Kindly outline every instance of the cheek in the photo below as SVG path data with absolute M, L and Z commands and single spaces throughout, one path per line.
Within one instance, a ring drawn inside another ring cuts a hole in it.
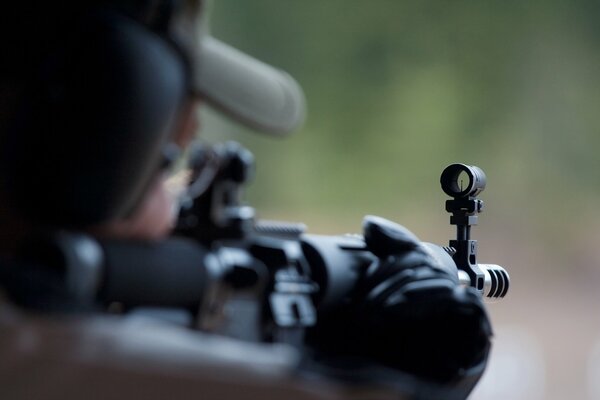
M 169 189 L 165 179 L 157 179 L 132 215 L 125 218 L 109 222 L 98 227 L 90 228 L 91 233 L 101 236 L 119 239 L 152 240 L 158 240 L 166 237 L 174 226 L 176 221 L 176 199 L 178 190 Z M 198 112 L 199 100 L 192 100 L 184 107 L 173 141 L 182 148 L 186 147 L 194 138 L 199 129 Z
M 198 115 L 198 111 L 200 104 L 200 100 L 194 99 L 187 104 L 182 112 L 181 117 L 177 131 L 175 135 L 175 143 L 182 148 L 185 148 L 194 138 L 200 127 Z
M 94 230 L 99 236 L 108 237 L 118 239 L 150 241 L 159 240 L 166 237 L 174 226 L 176 217 L 175 206 L 176 201 L 174 197 L 167 189 L 164 180 L 161 179 L 156 181 L 142 203 L 138 207 L 133 214 L 126 218 L 112 221 Z
M 145 239 L 159 239 L 167 235 L 174 225 L 176 216 L 175 209 L 175 200 L 173 196 L 167 189 L 164 181 L 160 180 L 154 187 L 135 213 L 126 222 L 130 222 L 134 231 L 133 233 L 136 238 Z

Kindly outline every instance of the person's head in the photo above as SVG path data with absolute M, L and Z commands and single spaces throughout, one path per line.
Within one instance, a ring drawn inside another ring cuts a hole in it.
M 303 120 L 303 100 L 301 91 L 290 77 L 235 50 L 209 36 L 204 25 L 205 7 L 201 0 L 149 0 L 35 1 L 12 2 L 3 9 L 0 26 L 0 50 L 3 56 L 0 66 L 0 204 L 5 211 L 32 225 L 83 229 L 126 219 L 145 207 L 160 185 L 161 176 L 190 136 L 190 119 L 198 99 L 212 105 L 253 128 L 278 134 L 293 130 Z

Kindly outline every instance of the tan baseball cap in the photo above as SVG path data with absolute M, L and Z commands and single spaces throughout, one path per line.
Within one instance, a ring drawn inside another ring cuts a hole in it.
M 184 0 L 184 5 L 172 19 L 171 35 L 184 50 L 191 61 L 193 91 L 212 106 L 248 126 L 257 130 L 277 135 L 283 135 L 291 132 L 302 124 L 305 114 L 305 102 L 303 92 L 295 80 L 288 74 L 256 59 L 210 36 L 208 25 L 209 4 L 201 0 Z

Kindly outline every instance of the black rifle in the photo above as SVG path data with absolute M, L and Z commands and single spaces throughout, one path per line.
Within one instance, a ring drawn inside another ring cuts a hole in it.
M 54 260 L 51 275 L 60 275 L 62 293 L 45 296 L 38 288 L 35 295 L 19 284 L 20 279 L 4 279 L 11 293 L 36 307 L 64 309 L 65 304 L 96 308 L 100 306 L 126 311 L 146 307 L 167 307 L 188 310 L 193 317 L 189 322 L 195 328 L 249 341 L 286 343 L 301 348 L 321 337 L 333 336 L 325 348 L 338 340 L 339 332 L 335 331 L 341 309 L 355 298 L 357 285 L 373 264 L 395 253 L 398 242 L 393 235 L 408 235 L 402 227 L 377 217 L 366 217 L 363 235 L 327 236 L 305 234 L 303 224 L 261 221 L 256 219 L 254 209 L 242 203 L 243 190 L 253 172 L 253 155 L 237 143 L 230 142 L 222 145 L 194 147 L 191 156 L 191 183 L 183 199 L 175 238 L 156 244 L 96 241 L 85 235 L 58 232 L 26 246 L 27 265 L 48 264 L 48 260 Z M 509 276 L 501 266 L 477 263 L 477 242 L 470 237 L 470 227 L 476 223 L 483 204 L 476 196 L 485 188 L 486 179 L 482 169 L 454 163 L 445 169 L 441 177 L 442 189 L 454 199 L 446 201 L 446 210 L 452 214 L 450 223 L 457 226 L 457 237 L 447 248 L 428 243 L 419 244 L 447 275 L 444 285 L 473 287 L 486 299 L 495 300 L 503 298 L 508 292 Z M 377 381 L 385 375 L 388 383 L 398 379 L 398 371 L 353 361 L 350 368 L 345 358 L 333 357 L 311 364 L 307 368 L 355 381 L 356 369 Z M 462 382 L 452 382 L 458 393 L 468 393 L 481 375 L 487 356 L 487 349 L 481 362 L 469 371 L 462 370 Z M 41 282 L 48 282 L 48 271 L 25 272 L 28 283 L 38 273 Z M 329 320 L 334 330 L 319 331 L 320 322 Z M 401 380 L 404 385 L 415 378 L 405 374 Z M 419 360 L 408 359 L 407 370 Z M 417 275 L 409 283 L 420 279 Z
M 361 235 L 327 236 L 305 234 L 304 224 L 256 220 L 254 209 L 242 202 L 243 190 L 253 173 L 254 162 L 252 154 L 237 143 L 230 142 L 216 146 L 198 146 L 193 149 L 190 160 L 191 184 L 182 204 L 177 233 L 197 241 L 218 254 L 226 266 L 211 273 L 215 275 L 208 280 L 215 285 L 229 288 L 212 288 L 213 293 L 223 293 L 221 299 L 213 298 L 204 310 L 201 325 L 203 329 L 230 330 L 224 325 L 214 325 L 214 318 L 222 320 L 222 311 L 231 300 L 226 297 L 249 291 L 257 296 L 252 303 L 261 308 L 252 313 L 245 312 L 230 319 L 238 324 L 241 319 L 253 317 L 261 318 L 241 326 L 261 326 L 259 340 L 281 340 L 281 336 L 294 337 L 291 333 L 313 325 L 316 317 L 315 304 L 321 312 L 341 304 L 355 286 L 356 282 L 376 257 Z M 505 269 L 497 265 L 477 263 L 477 241 L 470 238 L 470 227 L 477 224 L 479 212 L 483 210 L 483 201 L 476 198 L 485 188 L 486 178 L 482 170 L 477 167 L 454 163 L 443 171 L 441 178 L 442 190 L 454 199 L 446 201 L 446 210 L 452 214 L 450 223 L 457 226 L 457 236 L 446 248 L 423 242 L 425 247 L 443 268 L 456 277 L 461 284 L 475 287 L 485 299 L 500 300 L 508 293 L 509 277 Z M 383 220 L 376 217 L 366 217 L 365 224 L 387 224 Z M 243 332 L 227 332 L 232 335 L 242 337 L 247 334 Z M 389 244 L 376 242 L 377 246 L 385 247 Z

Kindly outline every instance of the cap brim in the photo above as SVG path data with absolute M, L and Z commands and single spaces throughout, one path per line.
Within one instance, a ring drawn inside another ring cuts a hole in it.
M 210 104 L 248 126 L 261 131 L 277 135 L 283 135 L 291 132 L 302 124 L 305 114 L 305 102 L 303 92 L 295 80 L 286 73 L 270 66 L 210 36 L 206 36 L 201 39 L 197 63 L 194 73 L 194 89 Z

